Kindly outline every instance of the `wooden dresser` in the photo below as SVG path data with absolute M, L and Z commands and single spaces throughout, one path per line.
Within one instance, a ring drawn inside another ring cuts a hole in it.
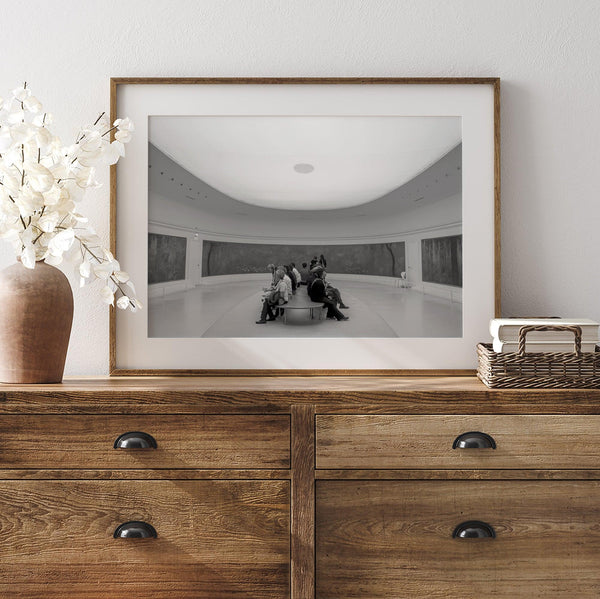
M 473 378 L 316 377 L 312 378 L 127 378 L 70 380 L 58 386 L 0 386 L 0 597 L 10 599 L 229 599 L 474 598 L 600 598 L 600 390 L 491 391 Z

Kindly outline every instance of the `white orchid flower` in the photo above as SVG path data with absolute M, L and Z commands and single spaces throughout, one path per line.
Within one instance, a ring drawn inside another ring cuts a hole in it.
M 44 127 L 37 127 L 35 131 L 35 140 L 38 147 L 44 150 L 52 143 L 54 139 L 52 135 L 49 130 Z
M 55 229 L 59 221 L 60 216 L 58 212 L 47 212 L 37 221 L 37 227 L 42 231 L 46 233 L 52 233 Z
M 83 136 L 81 140 L 78 144 L 82 151 L 93 151 L 101 148 L 103 140 L 100 132 L 96 130 L 86 130 L 82 132 Z
M 114 305 L 114 294 L 113 292 L 108 285 L 103 287 L 100 290 L 100 294 L 103 301 L 111 305 Z
M 130 298 L 125 295 L 124 295 L 120 297 L 119 298 L 116 303 L 118 308 L 122 309 L 126 309 L 129 307 L 130 303 Z
M 36 253 L 35 248 L 31 245 L 27 245 L 23 250 L 20 257 L 23 265 L 24 266 L 29 269 L 34 269 L 36 261 Z
M 25 114 L 23 110 L 19 107 L 20 108 L 11 108 L 8 112 L 6 119 L 6 124 L 12 126 L 23 122 L 25 118 Z
M 115 141 L 110 144 L 108 144 L 103 148 L 102 157 L 103 163 L 108 166 L 112 165 L 117 163 L 120 157 L 124 155 L 124 149 L 123 145 L 119 142 Z
M 113 126 L 117 127 L 119 131 L 130 131 L 130 132 L 134 131 L 134 125 L 132 121 L 128 118 L 125 118 L 121 119 L 116 119 L 113 124 Z
M 114 267 L 114 263 L 110 262 L 103 262 L 98 264 L 94 264 L 92 268 L 95 276 L 100 279 L 107 280 L 113 275 L 115 269 Z
M 44 198 L 41 194 L 28 187 L 25 187 L 18 193 L 14 199 L 17 206 L 18 206 L 21 216 L 27 218 L 34 215 L 37 210 L 41 210 L 44 204 Z
M 89 260 L 84 260 L 79 266 L 79 273 L 81 277 L 86 278 L 86 279 L 90 277 L 91 273 L 92 266 Z
M 30 89 L 29 89 L 24 86 L 13 89 L 12 92 L 11 92 L 14 98 L 21 102 L 30 96 L 31 96 L 31 92 Z
M 118 130 L 115 134 L 115 139 L 123 143 L 127 143 L 127 142 L 131 141 L 132 137 L 131 132 L 126 130 Z
M 25 122 L 20 122 L 10 127 L 10 135 L 13 142 L 17 144 L 23 144 L 29 141 L 34 136 L 36 132 L 36 128 L 30 124 Z
M 2 183 L 5 190 L 10 194 L 17 194 L 21 188 L 21 184 L 17 177 L 12 175 L 13 169 L 7 169 L 3 169 L 2 170 L 0 166 L 0 171 L 4 170 L 4 173 L 0 172 L 0 176 L 2 177 Z
M 75 239 L 75 235 L 72 228 L 67 228 L 69 229 L 62 230 L 51 239 L 48 244 L 48 250 L 51 255 L 59 256 L 70 249 Z
M 54 177 L 51 171 L 43 165 L 33 162 L 29 162 L 23 165 L 30 185 L 36 192 L 44 193 L 49 191 L 55 183 Z
M 37 113 L 42 111 L 42 105 L 36 97 L 30 96 L 26 97 L 23 101 L 24 108 L 28 111 L 32 113 Z
M 58 185 L 54 183 L 52 187 L 47 191 L 43 193 L 44 205 L 49 206 L 56 206 L 60 202 L 62 195 L 62 190 Z

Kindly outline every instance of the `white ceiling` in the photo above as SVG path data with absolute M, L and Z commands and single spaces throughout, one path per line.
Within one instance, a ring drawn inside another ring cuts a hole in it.
M 461 141 L 461 117 L 324 117 L 190 116 L 152 116 L 149 125 L 150 142 L 191 173 L 212 187 L 234 199 L 256 206 L 290 210 L 327 210 L 352 207 L 375 200 L 406 183 L 437 161 Z M 293 167 L 298 164 L 310 164 L 315 169 L 308 173 L 297 172 Z

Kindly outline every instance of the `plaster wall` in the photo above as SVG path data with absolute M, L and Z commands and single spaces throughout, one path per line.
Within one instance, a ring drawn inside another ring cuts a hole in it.
M 599 182 L 600 80 L 600 3 L 596 0 L 402 0 L 252 0 L 71 0 L 3 2 L 0 79 L 2 97 L 24 80 L 55 117 L 54 131 L 66 141 L 74 138 L 80 125 L 93 120 L 99 111 L 108 109 L 110 76 L 499 76 L 502 80 L 502 308 L 504 315 L 541 314 L 600 318 L 600 279 L 595 240 L 600 222 Z M 66 374 L 105 374 L 108 370 L 108 311 L 93 286 L 79 290 L 75 278 L 75 318 Z M 108 243 L 108 171 L 99 174 L 104 187 L 90 194 L 81 208 Z M 15 260 L 8 245 L 0 245 L 0 268 Z

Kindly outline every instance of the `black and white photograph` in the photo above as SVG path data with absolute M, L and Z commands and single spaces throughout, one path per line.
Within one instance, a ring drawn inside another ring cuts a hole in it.
M 463 268 L 462 247 L 463 219 L 462 120 L 460 116 L 193 116 L 150 116 L 148 120 L 148 338 L 460 338 L 463 334 Z

